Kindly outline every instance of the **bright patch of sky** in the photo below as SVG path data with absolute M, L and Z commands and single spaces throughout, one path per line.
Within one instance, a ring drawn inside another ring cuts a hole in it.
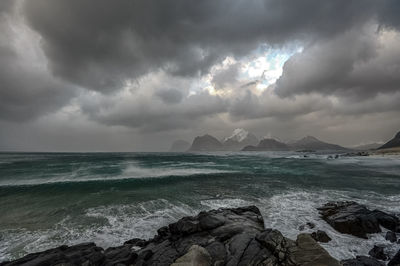
M 202 89 L 207 90 L 210 94 L 215 95 L 217 94 L 221 96 L 231 93 L 234 87 L 228 88 L 224 90 L 216 90 L 213 86 L 211 81 L 214 74 L 223 69 L 226 69 L 235 64 L 239 64 L 239 69 L 237 77 L 231 77 L 233 83 L 235 78 L 236 78 L 238 87 L 244 86 L 245 87 L 250 84 L 254 84 L 256 89 L 255 93 L 260 93 L 266 89 L 270 85 L 275 83 L 277 79 L 281 76 L 284 64 L 291 56 L 302 51 L 303 48 L 300 45 L 294 44 L 287 47 L 278 49 L 269 47 L 266 45 L 261 45 L 247 56 L 238 60 L 232 57 L 225 58 L 220 64 L 216 65 L 211 69 L 210 74 L 203 78 L 197 84 L 197 88 L 202 87 Z
M 269 85 L 274 84 L 278 78 L 282 75 L 282 71 L 284 63 L 294 54 L 303 51 L 301 46 L 294 45 L 290 47 L 281 49 L 276 49 L 265 46 L 267 45 L 262 45 L 257 49 L 249 56 L 243 60 L 242 65 L 241 72 L 239 76 L 239 80 L 252 80 L 257 82 L 257 89 L 262 90 L 266 89 Z

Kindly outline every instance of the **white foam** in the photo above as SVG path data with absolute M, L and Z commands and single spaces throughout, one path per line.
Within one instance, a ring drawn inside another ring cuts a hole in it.
M 306 232 L 310 233 L 317 230 L 324 230 L 333 240 L 321 245 L 334 257 L 340 260 L 354 257 L 358 255 L 368 255 L 369 250 L 373 247 L 374 244 L 378 244 L 391 247 L 388 251 L 392 253 L 400 247 L 400 245 L 389 243 L 384 239 L 385 231 L 381 233 L 372 235 L 368 240 L 362 239 L 349 235 L 339 233 L 324 221 L 320 217 L 316 208 L 329 201 L 340 200 L 355 200 L 351 193 L 325 190 L 319 193 L 309 192 L 291 192 L 279 194 L 274 196 L 269 199 L 263 199 L 260 204 L 266 227 L 274 228 L 279 230 L 288 238 L 295 239 L 298 234 L 302 232 Z M 368 200 L 355 199 L 357 202 L 366 204 L 371 208 L 377 208 L 388 211 L 398 212 L 400 207 L 400 196 L 384 198 L 380 195 L 371 193 Z M 308 222 L 312 222 L 317 226 L 313 229 L 307 229 L 301 232 L 298 228 Z
M 84 219 L 93 218 L 99 221 L 104 220 L 101 224 L 97 223 L 91 224 L 84 227 L 80 224 L 83 221 L 77 221 L 69 217 L 66 218 L 51 229 L 45 230 L 30 231 L 26 230 L 10 230 L 2 233 L 2 240 L 0 243 L 0 261 L 11 259 L 33 252 L 44 250 L 65 244 L 70 245 L 86 242 L 94 242 L 98 245 L 104 248 L 121 245 L 125 241 L 134 238 L 140 238 L 147 239 L 153 237 L 156 233 L 157 229 L 170 223 L 174 222 L 183 217 L 196 214 L 199 210 L 196 210 L 184 204 L 175 204 L 163 199 L 142 202 L 137 204 L 121 205 L 114 205 L 105 207 L 91 208 L 86 211 Z
M 232 171 L 204 168 L 181 168 L 177 167 L 171 168 L 173 167 L 153 168 L 147 168 L 141 167 L 137 165 L 131 164 L 124 171 L 122 175 L 125 178 L 149 178 L 151 177 L 156 178 L 170 176 L 187 176 L 203 174 L 208 174 L 225 173 L 232 172 Z
M 85 182 L 96 181 L 109 181 L 113 180 L 115 181 L 129 179 L 159 178 L 174 176 L 182 176 L 205 175 L 225 173 L 231 173 L 232 171 L 207 168 L 198 168 L 194 167 L 190 168 L 170 167 L 164 167 L 148 168 L 139 166 L 134 164 L 129 164 L 123 171 L 121 175 L 111 176 L 95 176 L 85 175 L 81 174 L 88 169 L 81 167 L 72 171 L 66 175 L 57 175 L 51 178 L 24 179 L 14 180 L 0 180 L 0 187 L 9 186 L 38 185 L 46 184 L 63 183 Z
M 95 220 L 85 227 L 74 218 L 67 217 L 53 228 L 46 230 L 38 230 L 33 232 L 25 230 L 10 230 L 2 233 L 2 240 L 0 244 L 0 260 L 10 259 L 16 256 L 21 257 L 22 253 L 15 252 L 22 249 L 24 254 L 38 251 L 64 244 L 74 244 L 84 242 L 93 241 L 100 246 L 105 247 L 121 245 L 124 241 L 135 237 L 149 239 L 155 234 L 157 229 L 175 221 L 185 216 L 196 215 L 199 211 L 219 208 L 236 207 L 255 205 L 259 207 L 264 219 L 266 228 L 276 228 L 285 236 L 294 240 L 300 232 L 310 233 L 317 230 L 324 230 L 333 240 L 322 245 L 332 256 L 340 260 L 354 257 L 358 255 L 367 255 L 369 250 L 376 244 L 386 246 L 389 253 L 393 254 L 399 249 L 400 245 L 390 243 L 384 239 L 385 230 L 381 233 L 371 235 L 368 240 L 362 239 L 348 235 L 339 233 L 321 219 L 316 208 L 329 201 L 338 200 L 353 200 L 366 205 L 371 209 L 376 208 L 389 212 L 400 213 L 400 195 L 388 196 L 370 192 L 366 192 L 361 196 L 355 192 L 324 190 L 316 192 L 312 191 L 299 191 L 291 190 L 270 197 L 260 198 L 226 198 L 218 194 L 213 198 L 202 200 L 199 207 L 195 207 L 179 202 L 171 202 L 164 199 L 152 200 L 134 204 L 105 206 L 87 209 L 82 220 L 91 218 Z M 310 221 L 317 226 L 313 229 L 306 228 L 303 232 L 298 228 Z

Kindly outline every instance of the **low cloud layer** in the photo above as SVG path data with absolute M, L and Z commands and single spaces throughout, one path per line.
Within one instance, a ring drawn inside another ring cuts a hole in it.
M 400 128 L 400 104 L 400 22 L 398 15 L 400 4 L 395 0 L 320 1 L 316 0 L 295 1 L 283 0 L 186 1 L 74 0 L 5 0 L 0 3 L 0 124 L 0 149 L 67 150 L 164 150 L 173 139 L 183 138 L 189 140 L 199 134 L 209 133 L 222 137 L 237 127 L 245 127 L 260 136 L 273 135 L 288 139 L 311 134 L 346 145 L 385 140 Z M 366 132 L 363 122 L 369 124 L 370 132 Z

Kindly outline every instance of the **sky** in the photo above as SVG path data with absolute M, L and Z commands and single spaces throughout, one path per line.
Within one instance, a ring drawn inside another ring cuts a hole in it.
M 400 15 L 400 0 L 340 0 L 332 1 L 310 0 L 145 0 L 0 0 L 0 150 L 17 151 L 165 151 L 177 138 L 190 141 L 196 136 L 208 133 L 219 138 L 229 136 L 235 128 L 244 128 L 259 137 L 274 136 L 284 140 L 291 140 L 313 135 L 325 141 L 348 146 L 386 141 L 394 136 L 400 129 Z

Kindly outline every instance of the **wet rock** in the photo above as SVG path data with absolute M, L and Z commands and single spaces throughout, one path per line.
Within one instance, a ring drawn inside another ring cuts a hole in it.
M 374 247 L 370 250 L 368 254 L 372 257 L 377 259 L 380 260 L 387 260 L 388 258 L 384 251 L 384 248 L 376 245 L 374 245 Z
M 397 237 L 395 233 L 391 231 L 388 231 L 385 236 L 385 239 L 393 243 L 397 241 Z
M 400 249 L 390 261 L 389 260 L 388 266 L 399 266 L 400 264 Z
M 353 259 L 349 259 L 341 261 L 341 264 L 344 266 L 384 266 L 386 265 L 382 262 L 377 260 L 377 259 L 365 256 L 357 256 L 357 257 Z
M 134 246 L 143 247 L 147 244 L 147 241 L 142 239 L 136 238 L 132 239 L 131 239 L 125 242 L 124 241 L 124 245 L 130 245 Z
M 16 261 L 4 263 L 0 266 L 10 265 L 39 266 L 57 265 L 62 266 L 83 265 L 94 266 L 127 265 L 143 266 L 152 265 L 162 266 L 173 265 L 210 265 L 219 266 L 225 265 L 230 266 L 265 265 L 276 266 L 283 265 L 287 266 L 326 265 L 338 266 L 339 262 L 334 259 L 308 234 L 300 234 L 296 241 L 285 238 L 278 230 L 264 229 L 264 222 L 260 212 L 254 205 L 248 207 L 213 210 L 199 213 L 197 216 L 185 217 L 170 225 L 160 228 L 154 238 L 149 240 L 133 239 L 127 241 L 121 246 L 108 248 L 104 250 L 91 243 L 68 247 L 64 246 L 39 253 L 30 254 Z
M 199 215 L 191 217 L 185 217 L 174 223 L 169 225 L 167 230 L 163 230 L 148 243 L 142 250 L 138 251 L 138 258 L 136 264 L 141 265 L 169 265 L 175 262 L 180 257 L 185 255 L 194 244 L 205 248 L 210 256 L 213 263 L 217 263 L 224 264 L 230 261 L 239 263 L 242 255 L 247 246 L 248 242 L 258 233 L 264 230 L 264 224 L 259 209 L 253 206 L 240 208 L 211 210 L 207 212 L 201 212 Z M 151 256 L 145 258 L 141 253 L 151 251 Z
M 211 266 L 211 257 L 206 249 L 197 245 L 193 245 L 186 254 L 181 257 L 180 257 L 170 266 L 186 266 L 190 265 L 203 266 Z
M 290 250 L 290 258 L 289 262 L 294 262 L 294 265 L 314 265 L 335 266 L 339 266 L 340 264 L 339 262 L 329 255 L 329 253 L 324 249 L 308 234 L 300 234 L 297 238 L 296 243 L 296 247 Z
M 2 266 L 6 265 L 8 266 L 21 265 L 32 266 L 55 265 L 59 264 L 70 265 L 101 265 L 106 261 L 106 257 L 103 253 L 103 249 L 97 246 L 93 243 L 83 243 L 78 245 L 72 246 L 62 246 L 42 252 L 30 254 L 20 259 L 2 264 Z
M 338 202 L 334 203 L 328 203 L 318 209 L 323 219 L 339 232 L 353 235 L 362 238 L 367 238 L 367 234 L 381 232 L 380 226 L 393 231 L 399 228 L 400 220 L 396 216 L 377 210 L 372 211 L 366 208 L 366 207 L 355 202 Z
M 298 231 L 302 231 L 306 229 L 307 228 L 311 229 L 315 228 L 315 224 L 311 222 L 307 222 L 306 224 L 300 225 L 298 229 L 300 230 Z
M 212 215 L 212 214 L 205 212 L 203 212 L 199 214 L 199 225 L 202 230 L 208 230 L 213 229 L 222 225 L 225 223 L 225 217 L 219 214 Z
M 212 259 L 212 264 L 219 264 L 223 265 L 225 264 L 227 255 L 224 244 L 218 241 L 213 241 L 205 247 L 210 255 Z
M 106 258 L 106 263 L 103 265 L 116 265 L 120 264 L 127 265 L 134 263 L 138 256 L 135 252 L 132 252 L 131 245 L 122 245 L 124 246 L 117 247 L 113 247 L 109 248 L 104 251 L 104 254 Z
M 327 234 L 326 232 L 320 230 L 316 230 L 318 231 L 312 233 L 311 236 L 312 238 L 318 242 L 326 243 L 332 240 Z

